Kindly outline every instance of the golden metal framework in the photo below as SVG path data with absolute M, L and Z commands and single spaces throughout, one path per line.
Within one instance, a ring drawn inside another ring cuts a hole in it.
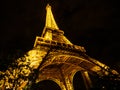
M 37 72 L 29 71 L 29 70 L 24 68 L 23 71 L 27 73 L 23 75 L 30 76 L 32 72 L 33 73 L 32 77 L 33 77 L 32 81 L 31 81 L 28 79 L 21 84 L 20 85 L 16 90 L 20 90 L 25 87 L 29 82 L 39 83 L 40 81 L 47 80 L 52 80 L 58 84 L 60 86 L 61 90 L 74 90 L 73 83 L 73 78 L 76 72 L 80 71 L 81 72 L 86 86 L 86 90 L 89 90 L 92 86 L 92 82 L 90 79 L 89 74 L 102 76 L 106 76 L 110 74 L 111 73 L 114 74 L 118 74 L 117 71 L 113 70 L 110 71 L 112 72 L 109 72 L 110 67 L 102 63 L 97 60 L 86 55 L 86 51 L 84 48 L 84 47 L 72 44 L 64 35 L 64 32 L 58 28 L 58 27 L 55 21 L 51 10 L 51 6 L 48 4 L 46 7 L 46 21 L 44 29 L 41 37 L 39 36 L 37 36 L 35 41 L 33 49 L 28 52 L 28 57 L 27 55 L 24 62 L 19 62 L 18 65 L 24 64 L 26 62 L 29 63 L 28 67 L 29 66 L 33 70 L 37 70 Z M 4 90 L 3 88 L 2 90 Z
M 92 86 L 92 81 L 91 81 L 88 73 L 95 74 L 102 76 L 108 75 L 109 73 L 108 71 L 109 67 L 102 63 L 97 60 L 94 59 L 85 54 L 86 50 L 85 51 L 84 47 L 72 44 L 64 35 L 64 32 L 58 28 L 58 27 L 55 21 L 51 10 L 51 6 L 48 4 L 46 8 L 47 11 L 46 18 L 45 28 L 44 29 L 41 37 L 37 36 L 35 42 L 34 46 L 34 50 L 40 50 L 40 51 L 45 53 L 44 57 L 42 57 L 42 62 L 41 60 L 38 70 L 42 73 L 38 73 L 38 77 L 36 79 L 36 83 L 37 83 L 43 80 L 52 80 L 56 82 L 61 88 L 61 90 L 72 90 L 74 89 L 73 84 L 73 78 L 75 73 L 79 71 L 81 71 L 86 87 L 86 90 L 89 90 Z M 115 70 L 114 73 L 114 74 L 118 74 Z

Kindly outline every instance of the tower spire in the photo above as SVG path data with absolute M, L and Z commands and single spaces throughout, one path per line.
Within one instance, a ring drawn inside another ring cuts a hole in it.
M 46 27 L 54 29 L 59 29 L 55 21 L 54 17 L 52 13 L 51 6 L 48 4 L 47 3 L 46 10 L 46 18 L 45 27 Z
M 63 34 L 65 33 L 61 30 L 60 30 L 55 21 L 54 17 L 52 13 L 51 6 L 48 4 L 47 3 L 46 10 L 46 19 L 45 26 L 42 33 L 41 37 L 43 37 L 43 38 L 48 40 L 52 40 L 63 43 L 72 44 Z

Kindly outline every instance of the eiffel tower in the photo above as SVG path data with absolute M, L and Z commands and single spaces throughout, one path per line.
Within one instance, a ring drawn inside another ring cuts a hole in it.
M 89 90 L 93 87 L 91 79 L 89 76 L 90 75 L 96 75 L 100 77 L 111 75 L 119 75 L 119 73 L 115 70 L 111 69 L 110 67 L 87 55 L 86 54 L 86 50 L 81 46 L 75 45 L 68 40 L 64 35 L 64 31 L 60 30 L 56 22 L 52 13 L 51 6 L 48 4 L 46 7 L 46 19 L 45 26 L 44 28 L 41 36 L 36 36 L 36 38 L 33 49 L 28 52 L 29 58 L 31 61 L 29 66 L 33 69 L 32 75 L 30 71 L 27 75 L 32 77 L 32 79 L 28 79 L 27 82 L 23 82 L 23 84 L 21 84 L 17 90 L 21 90 L 23 88 L 29 83 L 28 85 L 32 85 L 33 88 L 35 84 L 36 85 L 40 83 L 39 82 L 46 80 L 51 80 L 55 82 L 61 89 L 62 90 L 74 90 L 73 83 L 73 78 L 74 76 L 78 71 L 81 72 L 84 82 L 86 89 L 87 90 Z
M 42 37 L 38 36 L 37 35 L 34 46 L 34 50 L 39 50 L 44 54 L 40 63 L 39 62 L 39 66 L 37 67 L 39 71 L 37 78 L 35 80 L 36 84 L 37 83 L 44 80 L 52 80 L 58 84 L 60 86 L 61 90 L 74 90 L 73 83 L 73 78 L 76 72 L 80 71 L 84 80 L 85 86 L 86 86 L 86 90 L 89 90 L 92 86 L 92 82 L 89 76 L 89 73 L 94 75 L 105 76 L 109 74 L 110 67 L 92 58 L 85 54 L 86 50 L 81 46 L 75 45 L 68 40 L 64 35 L 64 31 L 60 30 L 55 20 L 51 10 L 51 6 L 48 4 L 46 7 L 46 21 L 45 26 L 43 32 L 41 36 Z M 118 73 L 114 70 L 111 70 L 111 71 L 113 74 L 117 74 Z

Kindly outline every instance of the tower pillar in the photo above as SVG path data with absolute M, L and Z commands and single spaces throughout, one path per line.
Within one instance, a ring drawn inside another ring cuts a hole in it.
M 92 83 L 88 73 L 87 71 L 81 71 L 82 76 L 86 87 L 86 90 L 90 90 L 91 86 L 92 88 Z
M 61 89 L 64 90 L 74 90 L 71 78 L 70 79 L 69 73 L 67 76 L 64 71 L 65 70 L 60 69 L 61 73 L 61 76 L 63 84 L 65 88 Z
M 65 78 L 66 90 L 74 90 L 73 87 L 73 85 L 69 77 L 67 75 Z

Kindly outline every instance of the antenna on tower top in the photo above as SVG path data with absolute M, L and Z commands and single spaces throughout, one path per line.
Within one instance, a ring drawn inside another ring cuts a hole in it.
M 47 11 L 47 8 L 51 8 L 51 5 L 50 7 L 49 2 L 46 7 L 46 9 Z

